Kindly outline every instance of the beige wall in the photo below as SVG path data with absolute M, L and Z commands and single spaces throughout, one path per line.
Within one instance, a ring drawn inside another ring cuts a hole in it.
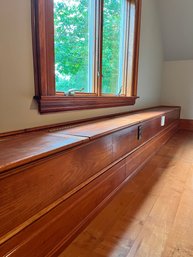
M 184 61 L 168 61 L 164 63 L 163 81 L 162 98 L 161 100 L 163 104 L 174 105 L 179 105 L 183 108 L 182 109 L 181 117 L 185 119 L 193 119 L 193 60 L 188 60 Z
M 130 110 L 131 108 L 127 107 L 104 109 L 81 111 L 67 112 L 54 114 L 42 115 L 38 113 L 36 104 L 32 99 L 34 92 L 33 69 L 31 36 L 30 13 L 30 0 L 0 0 L 0 29 L 1 33 L 0 46 L 0 132 L 10 131 L 43 125 L 51 124 L 100 115 Z M 140 98 L 136 104 L 135 108 L 149 107 L 160 103 L 160 93 L 162 73 L 162 64 L 163 54 L 160 33 L 156 4 L 156 0 L 143 0 L 142 19 L 141 41 L 140 52 L 139 79 L 138 94 Z

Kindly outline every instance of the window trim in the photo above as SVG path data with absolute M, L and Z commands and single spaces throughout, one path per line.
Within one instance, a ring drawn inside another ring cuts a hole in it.
M 135 19 L 134 50 L 133 57 L 133 70 L 132 79 L 131 96 L 102 96 L 84 95 L 78 94 L 74 96 L 64 96 L 59 93 L 55 93 L 55 85 L 54 56 L 54 36 L 53 15 L 53 0 L 31 0 L 32 8 L 32 30 L 33 50 L 34 70 L 35 90 L 35 94 L 34 98 L 38 103 L 40 113 L 46 113 L 73 110 L 101 108 L 124 106 L 130 105 L 134 105 L 138 97 L 137 94 L 138 70 L 140 30 L 141 16 L 141 10 L 142 0 L 127 0 L 135 3 L 136 8 Z M 102 18 L 100 13 L 99 16 L 99 29 L 102 30 Z M 97 4 L 101 7 L 103 0 L 96 0 Z M 101 62 L 102 55 L 95 57 L 100 59 L 100 64 Z M 101 75 L 97 84 L 101 84 Z M 99 48 L 101 48 L 102 40 L 100 40 Z M 102 51 L 98 52 L 102 54 Z

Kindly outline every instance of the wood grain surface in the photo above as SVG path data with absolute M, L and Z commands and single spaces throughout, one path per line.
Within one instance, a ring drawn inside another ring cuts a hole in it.
M 88 223 L 107 203 L 112 197 L 159 149 L 178 129 L 180 109 L 176 107 L 174 108 L 165 107 L 160 109 L 150 109 L 139 112 L 134 112 L 130 115 L 124 115 L 114 118 L 110 118 L 64 130 L 47 131 L 28 133 L 15 136 L 4 137 L 0 141 L 0 248 L 0 256 L 26 256 L 31 257 L 56 256 Z M 164 126 L 161 126 L 161 116 L 165 116 L 166 121 Z
M 2 138 L 0 141 L 0 173 L 5 171 L 36 160 L 52 154 L 56 152 L 59 152 L 85 142 L 88 138 L 92 139 L 100 137 L 111 133 L 151 119 L 156 117 L 159 119 L 162 115 L 166 115 L 166 125 L 175 120 L 179 118 L 180 109 L 176 107 L 163 107 L 159 108 L 148 109 L 140 112 L 135 112 L 129 115 L 121 115 L 121 117 L 110 118 L 92 123 L 88 123 L 84 125 L 77 126 L 74 128 L 56 131 L 54 132 L 49 131 L 29 133 Z
M 176 107 L 171 108 L 167 107 L 163 107 L 159 108 L 155 108 L 146 110 L 140 112 L 136 112 L 126 115 L 121 115 L 121 117 L 119 117 L 113 118 L 93 123 L 87 124 L 64 130 L 62 133 L 79 136 L 85 136 L 90 138 L 94 138 L 99 137 L 130 126 L 152 119 L 157 117 L 158 118 L 164 115 L 168 118 L 165 119 L 167 120 L 166 125 L 169 125 L 170 122 L 176 120 L 174 119 L 179 119 L 180 113 L 180 109 Z
M 95 175 L 112 162 L 112 136 L 110 135 L 103 138 L 93 141 L 67 152 L 54 155 L 50 158 L 36 163 L 30 166 L 21 168 L 15 174 L 0 178 L 0 227 L 0 243 L 9 237 L 25 227 L 53 208 L 71 194 L 78 190 L 81 183 L 83 183 L 82 187 L 87 184 L 90 177 Z
M 58 137 L 56 133 L 51 133 L 53 134 L 42 132 L 37 133 L 33 133 L 11 137 L 5 138 L 0 141 L 0 173 L 10 169 L 42 158 L 53 154 L 57 152 L 62 151 L 80 144 L 86 142 L 87 138 L 70 136 L 64 134 L 63 137 Z
M 158 153 L 150 160 L 137 176 L 131 180 L 127 185 L 113 200 L 91 223 L 73 242 L 59 257 L 73 257 L 77 256 L 82 257 L 148 257 L 189 257 L 193 256 L 193 221 L 192 217 L 193 213 L 193 204 L 192 200 L 193 188 L 193 132 L 179 131 L 166 145 L 162 147 Z
M 127 181 L 126 177 L 130 178 L 131 174 L 139 170 L 160 147 L 163 144 L 168 140 L 178 127 L 177 121 L 175 124 L 171 124 L 166 130 L 131 154 L 131 159 L 135 160 L 131 169 L 128 159 L 123 160 L 87 185 L 86 185 L 81 189 L 56 206 L 45 215 L 43 215 L 29 226 L 27 226 L 20 232 L 0 246 L 0 256 L 6 256 L 9 252 L 11 257 L 23 256 L 27 253 L 29 257 L 56 256 L 88 223 L 99 211 L 103 207 L 106 205 L 109 200 Z M 137 151 L 142 151 L 142 154 L 137 155 Z M 144 152 L 148 154 L 143 156 Z M 39 199 L 43 199 L 42 195 Z M 45 200 L 49 199 L 45 197 Z

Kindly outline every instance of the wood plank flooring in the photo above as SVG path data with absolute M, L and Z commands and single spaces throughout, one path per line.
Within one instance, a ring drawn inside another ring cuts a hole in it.
M 127 185 L 113 200 L 90 224 L 71 244 L 59 257 L 193 257 L 193 132 L 179 131 L 158 153 L 141 171 L 137 176 L 130 181 Z

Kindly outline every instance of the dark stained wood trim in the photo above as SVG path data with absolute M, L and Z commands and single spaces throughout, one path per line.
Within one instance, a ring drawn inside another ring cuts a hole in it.
M 47 47 L 46 47 L 47 73 L 47 94 L 48 96 L 52 96 L 55 95 L 55 65 L 52 64 L 55 63 L 54 44 L 54 22 L 53 24 L 54 16 L 54 5 L 53 1 L 46 1 L 46 14 L 49 14 L 45 16 L 46 20 L 46 43 Z
M 47 48 L 46 39 L 46 16 L 45 18 L 46 12 L 46 1 L 44 0 L 39 0 L 41 1 L 34 0 L 35 2 L 34 7 L 36 8 L 35 13 L 38 17 L 35 17 L 36 21 L 36 26 L 35 31 L 37 32 L 36 37 L 37 47 L 36 45 L 37 51 L 38 67 L 39 69 L 37 72 L 39 84 L 38 83 L 39 88 L 38 92 L 43 96 L 48 94 L 48 90 L 47 89 L 48 85 L 47 76 L 48 69 L 47 68 L 47 53 L 46 46 Z
M 40 98 L 36 98 L 39 104 L 39 112 L 41 113 L 45 113 L 58 112 L 66 110 L 70 111 L 71 110 L 80 110 L 89 109 L 104 108 L 121 106 L 134 105 L 136 100 L 139 97 L 89 97 L 91 96 L 85 97 L 72 97 L 52 96 L 43 96 Z
M 183 130 L 193 131 L 193 120 L 191 119 L 180 119 L 180 124 L 179 128 Z
M 97 95 L 101 97 L 102 93 L 102 60 L 103 38 L 103 14 L 104 0 L 97 0 L 97 8 L 98 6 L 97 13 L 97 17 L 96 22 L 99 24 L 96 24 L 97 32 L 97 34 L 98 40 L 94 39 L 96 40 L 98 45 L 97 44 L 96 61 L 96 65 L 97 69 L 95 70 L 96 74 L 95 75 L 97 84 L 96 85 L 97 91 Z M 99 77 L 98 75 L 99 73 Z
M 141 16 L 142 4 L 142 0 L 136 0 L 136 11 L 135 28 L 135 34 L 134 51 L 133 68 L 132 88 L 132 95 L 135 96 L 137 95 L 138 77 L 138 73 L 139 57 L 139 55 L 140 39 L 141 21 Z
M 38 55 L 38 49 L 37 44 L 38 46 L 37 37 L 36 35 L 39 33 L 37 32 L 38 26 L 36 25 L 37 19 L 37 8 L 36 4 L 38 4 L 33 0 L 31 0 L 31 21 L 32 35 L 32 39 L 33 55 L 33 59 L 34 77 L 35 91 L 35 95 L 40 95 L 39 88 L 40 88 L 39 83 L 40 85 L 39 78 L 37 71 L 39 70 Z
M 19 130 L 0 133 L 0 138 L 2 138 L 10 136 L 19 135 L 25 133 L 35 132 L 40 131 L 51 129 L 64 129 L 71 128 L 78 125 L 85 124 L 89 122 L 95 121 L 99 120 L 98 121 L 109 118 L 120 116 L 128 114 L 132 114 L 138 112 L 152 109 L 157 108 L 163 107 L 170 108 L 170 107 L 175 108 L 179 108 L 180 111 L 182 107 L 178 106 L 167 106 L 161 105 L 159 106 L 148 107 L 146 108 L 133 110 L 120 113 L 116 113 L 112 114 L 97 116 L 90 118 L 81 119 L 77 120 L 59 123 L 41 126 L 37 126 L 37 127 L 23 129 Z
M 53 67 L 54 59 L 54 36 L 53 13 L 53 1 L 41 0 L 31 0 L 32 10 L 32 38 L 33 48 L 34 68 L 35 92 L 36 96 L 46 96 L 55 95 L 55 84 L 54 65 Z

